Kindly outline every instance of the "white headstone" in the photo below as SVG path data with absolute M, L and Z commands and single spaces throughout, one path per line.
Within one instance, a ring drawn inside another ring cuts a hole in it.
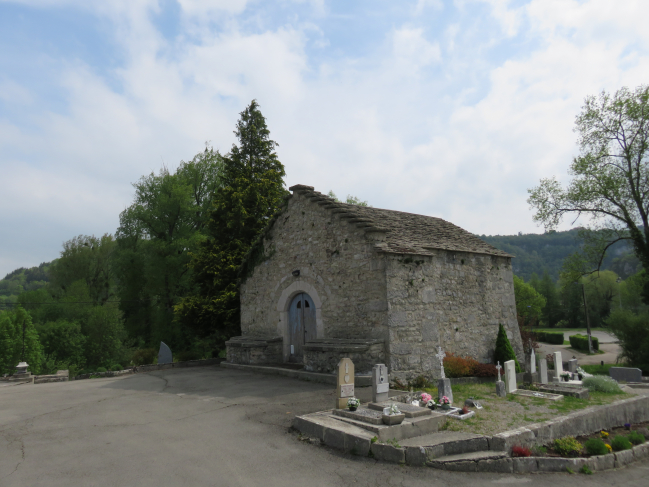
M 531 358 L 530 356 L 531 364 L 531 373 L 536 373 L 537 369 L 536 368 L 536 358 L 534 349 L 532 347 L 531 354 Z
M 435 356 L 440 360 L 441 374 L 441 379 L 445 379 L 445 373 L 444 368 L 443 361 L 446 355 L 446 353 L 442 351 L 442 350 L 441 346 L 438 346 L 438 352 Z
M 517 389 L 516 378 L 516 369 L 514 360 L 504 362 L 505 375 L 506 393 L 513 393 Z
M 563 374 L 563 370 L 562 355 L 560 351 L 557 351 L 553 353 L 554 359 L 554 379 L 560 381 L 561 379 L 561 374 Z
M 373 366 L 372 371 L 372 398 L 373 402 L 382 402 L 388 400 L 389 384 L 387 368 L 384 364 L 378 364 Z
M 542 357 L 539 361 L 539 365 L 540 371 L 539 373 L 540 377 L 540 382 L 543 384 L 548 384 L 547 363 L 547 359 L 543 358 Z

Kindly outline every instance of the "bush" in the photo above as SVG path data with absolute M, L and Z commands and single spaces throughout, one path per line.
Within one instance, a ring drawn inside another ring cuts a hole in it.
M 506 361 L 514 360 L 516 365 L 516 373 L 521 372 L 521 367 L 517 360 L 515 353 L 507 336 L 504 328 L 502 324 L 500 324 L 495 346 L 494 357 L 494 363 L 499 362 L 503 366 Z
M 562 456 L 571 457 L 577 456 L 582 450 L 582 446 L 573 436 L 569 436 L 562 438 L 554 440 L 554 450 Z
M 588 337 L 580 334 L 576 334 L 569 337 L 570 345 L 573 349 L 580 350 L 588 352 L 589 349 L 588 344 Z M 591 337 L 592 346 L 595 351 L 599 350 L 599 345 L 597 337 Z
M 604 441 L 599 438 L 594 438 L 587 440 L 584 446 L 587 454 L 590 455 L 603 455 L 608 453 L 608 450 Z
M 111 367 L 112 372 L 113 371 L 122 371 L 123 369 L 123 368 L 120 364 L 116 364 Z
M 195 350 L 188 350 L 184 351 L 181 351 L 174 354 L 174 358 L 179 362 L 194 360 L 198 360 L 202 358 L 201 354 Z
M 96 372 L 100 373 L 101 372 L 105 372 L 108 370 L 104 367 L 97 367 L 96 370 Z
M 532 453 L 530 449 L 525 447 L 516 445 L 512 447 L 512 456 L 515 457 L 527 457 L 531 456 Z
M 645 442 L 645 436 L 641 434 L 636 431 L 632 431 L 628 436 L 629 441 L 636 446 Z
M 632 444 L 626 436 L 618 435 L 611 441 L 611 446 L 614 451 L 618 451 L 627 450 L 632 448 Z
M 444 367 L 445 375 L 450 378 L 469 377 L 474 375 L 474 371 L 479 363 L 474 359 L 469 357 L 465 358 L 457 356 L 451 353 L 447 353 L 444 359 Z
M 618 339 L 621 350 L 621 357 L 625 359 L 629 366 L 640 368 L 645 373 L 649 373 L 649 333 L 646 332 L 649 327 L 649 313 L 645 312 L 636 315 L 631 310 L 614 309 L 607 320 L 607 324 L 609 329 Z
M 564 341 L 564 334 L 560 332 L 545 332 L 539 331 L 541 332 L 535 332 L 536 337 L 537 341 L 553 344 L 557 344 L 562 345 Z
M 495 364 L 485 364 L 479 363 L 475 366 L 474 375 L 477 377 L 497 377 L 497 370 Z
M 157 353 L 156 349 L 150 348 L 148 349 L 140 349 L 134 352 L 131 360 L 135 366 L 146 365 L 153 364 L 155 359 L 157 358 Z
M 592 392 L 599 392 L 610 393 L 612 394 L 621 392 L 619 386 L 615 380 L 608 376 L 596 375 L 597 376 L 587 377 L 582 380 L 582 385 Z

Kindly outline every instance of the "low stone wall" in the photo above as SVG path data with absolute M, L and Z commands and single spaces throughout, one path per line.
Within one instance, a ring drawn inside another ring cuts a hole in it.
M 226 342 L 226 356 L 229 363 L 248 365 L 259 365 L 279 363 L 283 362 L 283 339 L 280 337 L 234 337 Z
M 342 358 L 349 358 L 353 361 L 356 374 L 371 374 L 372 367 L 376 364 L 381 363 L 385 364 L 385 348 L 383 340 L 365 339 L 319 339 L 305 343 L 303 360 L 305 370 L 310 372 L 327 373 L 335 373 L 338 364 Z

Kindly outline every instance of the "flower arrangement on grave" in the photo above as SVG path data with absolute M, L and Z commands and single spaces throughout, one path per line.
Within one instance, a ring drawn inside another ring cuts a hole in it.
M 468 414 L 470 412 L 467 406 L 464 406 L 462 409 L 462 415 Z
M 560 374 L 564 381 L 566 381 L 566 382 L 570 380 L 571 374 L 567 373 Z
M 421 394 L 421 401 L 425 403 L 426 404 L 430 401 L 432 400 L 432 396 L 429 394 L 424 392 L 424 393 Z
M 437 405 L 436 404 L 434 401 L 434 400 L 431 399 L 426 403 L 427 407 L 431 409 L 435 409 Z
M 442 396 L 439 403 L 440 403 L 442 409 L 450 409 L 450 401 L 448 397 L 446 396 Z
M 349 399 L 348 398 L 347 404 L 348 408 L 352 411 L 354 411 L 360 406 L 360 402 L 357 398 L 353 397 Z
M 388 409 L 389 409 L 389 415 L 396 415 L 401 414 L 401 412 L 398 408 L 396 404 L 393 403 Z

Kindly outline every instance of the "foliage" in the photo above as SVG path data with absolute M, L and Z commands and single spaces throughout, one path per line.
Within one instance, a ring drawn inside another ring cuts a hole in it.
M 532 451 L 528 448 L 523 446 L 518 445 L 514 445 L 512 448 L 512 456 L 515 457 L 529 457 L 532 455 Z
M 519 316 L 523 317 L 526 323 L 531 323 L 537 321 L 541 315 L 542 311 L 546 304 L 546 299 L 531 286 L 515 275 L 513 277 L 516 305 L 516 309 Z
M 634 445 L 638 445 L 641 444 L 645 442 L 645 436 L 641 434 L 636 431 L 632 431 L 628 436 L 629 441 Z
M 131 361 L 135 366 L 146 365 L 153 364 L 157 357 L 158 353 L 156 349 L 150 348 L 145 349 L 140 349 L 135 351 L 132 356 Z
M 7 274 L 0 282 L 0 309 L 5 305 L 10 305 L 16 302 L 18 295 L 25 291 L 31 291 L 36 290 L 46 285 L 49 280 L 49 269 L 50 263 L 42 263 L 38 266 L 27 269 L 22 267 Z
M 359 206 L 370 206 L 367 201 L 363 201 L 358 198 L 358 197 L 350 195 L 349 194 L 344 202 L 344 203 L 351 204 Z M 331 189 L 327 195 L 331 198 L 338 202 L 342 202 L 341 201 Z
M 588 335 L 576 334 L 569 336 L 570 346 L 575 349 L 584 351 L 589 352 Z M 591 342 L 593 350 L 599 350 L 599 343 L 597 337 L 591 336 Z
M 644 373 L 649 373 L 649 312 L 642 312 L 637 315 L 628 310 L 617 309 L 613 311 L 607 321 L 609 331 L 618 339 L 621 350 L 620 356 L 625 359 L 629 366 L 637 367 L 643 370 Z
M 619 386 L 615 380 L 610 377 L 601 375 L 595 375 L 591 377 L 585 377 L 582 381 L 582 385 L 590 391 L 594 391 L 613 394 L 621 392 Z
M 477 377 L 497 377 L 497 370 L 495 364 L 489 364 L 477 363 L 474 369 L 473 374 Z
M 608 453 L 608 450 L 603 440 L 599 438 L 591 438 L 585 442 L 584 446 L 585 450 L 588 455 L 604 455 Z
M 519 364 L 514 351 L 508 338 L 503 325 L 499 323 L 499 329 L 496 341 L 494 355 L 494 363 L 499 362 L 504 366 L 505 361 L 515 360 L 516 366 L 516 373 L 521 372 L 521 368 Z
M 82 332 L 81 325 L 76 321 L 71 322 L 64 319 L 59 320 L 42 325 L 37 326 L 39 337 L 44 350 L 45 360 L 53 361 L 47 368 L 49 372 L 54 372 L 60 368 L 67 369 L 72 365 L 80 369 L 84 367 L 86 362 L 85 353 L 85 347 L 87 338 Z M 57 364 L 65 364 L 64 367 Z
M 242 113 L 235 132 L 239 142 L 223 160 L 222 185 L 216 192 L 208 228 L 209 239 L 202 243 L 189 264 L 196 291 L 180 300 L 174 309 L 183 324 L 200 336 L 214 336 L 215 348 L 222 349 L 224 342 L 232 336 L 240 334 L 239 269 L 249 249 L 271 218 L 282 205 L 283 199 L 287 194 L 283 186 L 284 169 L 275 152 L 276 142 L 270 139 L 265 119 L 259 110 L 258 103 L 254 100 Z
M 618 451 L 627 450 L 632 448 L 632 444 L 626 436 L 620 435 L 616 435 L 610 442 L 611 446 L 614 451 Z
M 445 375 L 450 378 L 465 377 L 473 376 L 476 367 L 479 363 L 475 359 L 468 357 L 462 358 L 464 357 L 455 356 L 453 353 L 447 352 L 443 362 L 444 366 Z
M 589 465 L 583 464 L 579 471 L 584 474 L 590 475 L 594 472 L 587 466 Z
M 13 374 L 19 362 L 24 361 L 29 364 L 29 370 L 34 374 L 40 373 L 41 365 L 44 359 L 42 347 L 39 341 L 38 333 L 33 325 L 31 317 L 22 307 L 18 307 L 14 310 L 0 313 L 0 374 Z M 24 355 L 23 352 L 23 336 L 24 338 Z
M 582 447 L 581 443 L 571 436 L 560 438 L 554 440 L 553 444 L 554 450 L 562 456 L 569 457 L 579 456 L 577 455 L 582 451 Z
M 562 345 L 564 341 L 564 334 L 561 332 L 548 332 L 538 331 L 534 333 L 538 341 L 552 344 L 558 344 Z
M 107 368 L 103 367 L 97 367 L 96 370 L 97 373 L 107 372 Z
M 544 224 L 547 229 L 555 228 L 566 214 L 590 217 L 599 233 L 585 229 L 579 235 L 586 240 L 584 247 L 564 264 L 565 273 L 571 276 L 568 280 L 573 281 L 577 277 L 595 269 L 600 269 L 603 256 L 612 243 L 624 240 L 632 242 L 635 254 L 645 268 L 649 267 L 649 220 L 648 207 L 649 181 L 646 177 L 649 161 L 649 86 L 640 86 L 633 92 L 623 87 L 613 95 L 603 92 L 597 97 L 587 97 L 581 113 L 576 118 L 576 130 L 579 135 L 580 155 L 573 160 L 570 169 L 573 178 L 567 188 L 563 189 L 555 178 L 543 179 L 538 187 L 531 190 L 528 202 L 536 209 L 535 220 Z M 649 282 L 646 282 L 643 294 L 644 301 L 649 303 Z

